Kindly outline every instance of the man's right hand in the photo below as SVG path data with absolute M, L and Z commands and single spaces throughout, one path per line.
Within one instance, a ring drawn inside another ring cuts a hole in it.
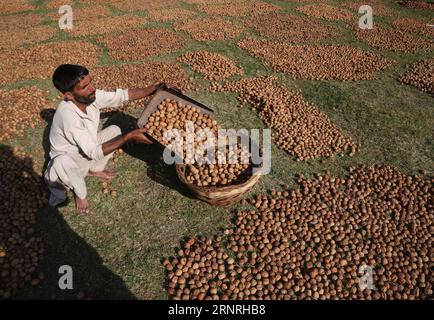
M 148 144 L 152 144 L 153 142 L 147 138 L 144 134 L 146 131 L 146 129 L 144 128 L 138 128 L 140 129 L 136 129 L 128 133 L 128 140 L 133 141 L 139 143 Z
M 140 129 L 136 129 L 124 135 L 118 137 L 113 140 L 103 143 L 102 146 L 103 155 L 105 156 L 113 152 L 121 147 L 125 144 L 133 143 L 152 144 L 152 140 L 151 142 L 144 134 L 146 131 L 145 127 Z

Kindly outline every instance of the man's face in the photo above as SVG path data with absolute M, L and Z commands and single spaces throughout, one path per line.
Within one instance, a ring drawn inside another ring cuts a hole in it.
M 96 91 L 94 87 L 91 83 L 91 79 L 90 75 L 87 75 L 82 78 L 72 91 L 72 95 L 75 101 L 76 101 L 82 104 L 89 105 L 94 102 L 96 98 L 95 93 Z

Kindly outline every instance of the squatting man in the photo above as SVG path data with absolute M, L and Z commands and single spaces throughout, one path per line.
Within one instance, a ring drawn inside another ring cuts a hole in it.
M 62 64 L 54 71 L 52 79 L 54 85 L 63 95 L 64 100 L 60 103 L 54 115 L 49 137 L 50 145 L 50 159 L 44 177 L 50 191 L 49 204 L 54 207 L 67 200 L 67 189 L 72 190 L 75 196 L 76 210 L 81 213 L 88 213 L 90 209 L 90 202 L 86 199 L 87 193 L 85 177 L 92 176 L 107 180 L 111 180 L 116 176 L 116 172 L 105 168 L 114 152 L 128 142 L 147 144 L 153 143 L 144 136 L 145 129 L 136 129 L 123 135 L 118 126 L 112 125 L 98 132 L 98 128 L 100 120 L 100 110 L 106 108 L 114 108 L 122 106 L 129 101 L 140 99 L 153 94 L 162 86 L 167 84 L 161 83 L 144 88 L 130 89 L 118 89 L 112 92 L 95 89 L 91 82 L 89 71 L 83 66 L 67 64 Z

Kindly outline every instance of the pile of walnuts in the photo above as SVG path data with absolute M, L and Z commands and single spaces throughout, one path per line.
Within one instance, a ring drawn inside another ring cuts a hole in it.
M 429 26 L 428 27 L 429 23 L 428 21 L 420 21 L 405 17 L 406 18 L 399 18 L 392 21 L 392 23 L 394 27 L 407 33 L 417 33 L 425 36 L 434 39 L 434 28 Z
M 48 98 L 48 92 L 41 90 L 33 86 L 10 90 L 0 90 L 0 104 L 2 112 L 0 114 L 0 141 L 4 141 L 9 138 L 16 136 L 22 136 L 25 130 L 29 128 L 33 128 L 41 122 L 40 112 L 50 106 L 51 104 Z
M 182 48 L 184 41 L 181 37 L 170 30 L 164 29 L 133 29 L 120 34 L 111 34 L 99 39 L 99 41 L 104 43 L 107 47 L 110 55 L 114 60 L 131 61 L 137 61 L 152 56 L 174 52 Z
M 426 10 L 434 10 L 434 5 L 433 3 L 429 3 L 426 1 L 421 1 L 407 0 L 403 0 L 398 2 L 401 6 L 408 8 Z
M 37 9 L 36 8 L 36 7 L 25 0 L 15 0 L 10 2 L 2 1 L 0 4 L 0 14 L 4 14 L 17 13 L 24 11 Z
M 14 31 L 20 29 L 27 29 L 41 24 L 43 20 L 43 16 L 38 14 L 29 14 L 23 15 L 14 15 L 2 16 L 2 19 L 0 21 L 0 30 L 7 31 L 5 30 Z
M 47 8 L 52 9 L 57 9 L 57 10 L 63 5 L 68 5 L 73 6 L 73 4 L 74 0 L 50 0 L 52 1 L 48 1 L 48 2 L 46 5 Z M 86 2 L 84 1 L 79 1 L 82 2 Z
M 50 26 L 45 25 L 41 25 L 44 17 L 38 14 L 31 13 L 23 15 L 19 14 L 15 15 L 2 16 L 0 23 L 0 50 L 5 50 L 12 48 L 35 43 L 47 40 L 53 37 L 58 31 L 58 30 Z
M 114 90 L 118 88 L 129 89 L 146 87 L 158 82 L 163 82 L 177 87 L 183 90 L 194 90 L 195 86 L 190 79 L 187 79 L 187 75 L 181 66 L 176 63 L 150 62 L 141 64 L 128 64 L 107 66 L 92 68 L 90 70 L 93 83 L 96 88 L 107 90 Z M 136 108 L 143 108 L 145 101 L 150 98 L 140 99 L 141 100 L 132 101 L 123 107 L 119 109 L 125 111 Z M 104 111 L 109 111 L 109 109 L 104 109 Z
M 74 22 L 74 26 L 72 30 L 68 32 L 73 36 L 85 36 L 99 34 L 106 34 L 115 32 L 119 32 L 137 28 L 137 27 L 146 23 L 148 19 L 143 17 L 133 16 L 117 16 L 109 17 L 111 16 L 95 19 L 83 20 L 79 20 Z
M 426 59 L 418 62 L 410 66 L 405 74 L 400 77 L 400 82 L 404 84 L 408 84 L 414 86 L 419 89 L 430 94 L 434 94 L 434 58 Z
M 257 299 L 429 299 L 433 295 L 432 269 L 431 263 L 433 242 L 432 233 L 434 215 L 432 178 L 424 180 L 416 176 L 407 176 L 388 166 L 376 165 L 369 167 L 350 168 L 348 177 L 342 178 L 333 177 L 328 174 L 320 175 L 314 180 L 300 178 L 298 190 L 283 186 L 283 191 L 272 190 L 269 195 L 258 195 L 250 201 L 256 208 L 237 212 L 235 227 L 224 231 L 224 236 L 216 236 L 213 240 L 202 236 L 186 240 L 175 257 L 162 261 L 168 273 L 167 291 L 170 299 L 228 300 Z
M 37 286 L 44 277 L 44 274 L 36 274 L 44 250 L 42 240 L 37 234 L 35 227 L 37 211 L 47 203 L 47 192 L 41 177 L 35 173 L 31 157 L 21 149 L 16 147 L 12 148 L 5 146 L 0 146 L 0 187 L 2 191 L 0 197 L 0 299 L 9 299 L 17 289 L 21 288 L 26 284 Z
M 269 63 L 276 71 L 288 73 L 293 79 L 326 80 L 369 80 L 374 78 L 375 73 L 388 67 L 393 61 L 384 58 L 374 53 L 364 51 L 360 49 L 346 45 L 290 45 L 283 43 L 254 39 L 245 39 L 240 41 L 237 45 L 241 48 L 246 50 L 253 55 Z
M 341 21 L 350 22 L 359 19 L 354 14 L 344 9 L 332 6 L 328 4 L 324 4 L 320 3 L 321 4 L 308 4 L 295 8 L 300 12 L 313 17 L 319 18 L 330 21 Z
M 203 18 L 186 21 L 179 21 L 175 22 L 173 26 L 176 31 L 182 31 L 186 32 L 194 39 L 198 41 L 216 41 L 223 40 L 232 39 L 236 37 L 242 33 L 243 29 L 241 26 L 231 21 L 229 21 L 221 17 L 215 17 L 211 16 Z
M 175 20 L 176 21 L 180 21 L 185 20 L 191 17 L 196 14 L 195 12 L 190 10 L 179 8 L 170 8 L 166 9 L 157 9 L 149 10 L 149 17 L 154 20 L 156 21 L 163 22 Z
M 351 0 L 352 1 L 347 1 L 343 3 L 343 7 L 344 6 L 350 9 L 360 16 L 358 12 L 360 7 L 364 5 L 368 5 L 371 6 L 372 10 L 373 16 L 383 16 L 388 17 L 392 16 L 396 14 L 393 10 L 377 1 L 359 1 L 355 2 Z
M 234 1 L 232 0 L 185 0 L 186 3 L 193 4 L 228 4 Z
M 256 0 L 252 0 L 250 1 L 242 1 L 223 3 L 201 4 L 197 6 L 199 10 L 211 15 L 223 15 L 235 17 L 254 16 L 266 13 L 278 11 L 281 9 L 279 6 L 274 5 L 260 1 Z
M 50 78 L 55 69 L 59 65 L 59 61 L 69 61 L 67 63 L 84 65 L 88 67 L 91 67 L 97 64 L 102 49 L 86 41 L 81 40 L 79 41 L 64 41 L 53 43 L 36 44 L 27 48 L 9 49 L 0 51 L 0 68 L 2 72 L 0 76 L 0 85 L 11 83 L 22 80 L 33 79 L 39 79 Z
M 149 10 L 155 9 L 172 8 L 177 6 L 177 1 L 171 0 L 132 0 L 128 1 L 120 0 L 107 0 L 103 2 L 107 2 L 114 7 L 119 10 L 126 12 L 133 12 Z M 86 0 L 91 2 L 92 0 Z
M 342 33 L 337 27 L 325 25 L 318 21 L 305 17 L 290 14 L 272 13 L 273 14 L 262 15 L 250 18 L 246 22 L 246 26 L 252 28 L 262 36 L 265 36 L 277 40 L 286 40 L 290 42 L 295 42 L 318 41 L 339 37 Z
M 103 5 L 99 4 L 94 4 L 90 6 L 77 8 L 73 6 L 73 14 L 74 28 L 82 23 L 86 22 L 90 22 L 95 19 L 103 18 L 108 17 L 112 14 L 109 8 Z M 60 6 L 68 4 L 67 1 L 60 0 L 58 4 L 53 3 L 48 6 L 58 10 Z M 46 14 L 57 22 L 62 15 L 57 12 Z M 75 23 L 78 22 L 78 24 Z
M 360 41 L 364 42 L 373 47 L 380 49 L 406 53 L 413 53 L 430 51 L 434 49 L 434 41 L 425 40 L 425 39 L 417 37 L 409 33 L 405 30 L 399 29 L 391 29 L 374 25 L 373 29 L 361 29 L 357 27 L 353 27 L 353 31 L 355 35 Z
M 204 51 L 197 51 L 195 52 L 188 52 L 182 56 L 178 58 L 179 61 L 187 64 L 195 71 L 200 73 L 204 75 L 207 79 L 216 81 L 225 79 L 235 74 L 243 74 L 243 69 L 236 66 L 234 62 L 230 59 L 220 54 Z
M 244 78 L 238 82 L 226 83 L 222 86 L 217 84 L 211 88 L 215 91 L 232 91 L 240 93 L 239 100 L 243 103 L 249 103 L 256 109 L 260 117 L 268 127 L 273 129 L 274 140 L 278 147 L 286 151 L 298 161 L 308 160 L 323 157 L 332 157 L 338 153 L 350 150 L 349 156 L 354 155 L 358 146 L 349 138 L 342 134 L 338 127 L 323 113 L 318 110 L 314 105 L 306 101 L 298 91 L 289 91 L 284 87 L 274 84 L 275 77 Z
M 57 33 L 57 30 L 49 26 L 44 25 L 40 26 L 37 26 L 25 29 L 19 28 L 11 30 L 4 30 L 0 31 L 0 49 L 7 49 L 35 43 L 50 39 Z

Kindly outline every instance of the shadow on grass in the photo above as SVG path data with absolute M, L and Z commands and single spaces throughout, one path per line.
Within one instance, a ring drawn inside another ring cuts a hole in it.
M 157 183 L 167 187 L 176 191 L 182 195 L 189 198 L 194 198 L 191 192 L 182 184 L 177 175 L 176 170 L 174 165 L 168 165 L 164 162 L 163 155 L 164 148 L 156 143 L 152 145 L 137 144 L 122 148 L 126 154 L 147 163 L 147 175 L 149 178 Z M 105 128 L 111 125 L 116 125 L 120 127 L 123 134 L 131 131 L 131 125 L 136 125 L 138 119 L 128 114 L 121 112 L 111 112 L 102 114 L 101 118 L 108 118 L 104 125 Z
M 32 158 L 17 156 L 10 146 L 0 144 L 0 173 L 3 180 L 8 182 L 8 187 L 2 190 L 2 203 L 0 203 L 0 246 L 3 253 L 0 257 L 0 292 L 3 298 L 20 299 L 76 299 L 80 296 L 84 298 L 97 299 L 136 299 L 125 285 L 123 280 L 106 267 L 96 250 L 91 246 L 70 227 L 57 208 L 46 206 L 48 193 L 40 174 L 33 171 L 33 162 Z M 73 289 L 61 290 L 59 286 L 59 279 L 64 274 L 59 274 L 59 268 L 63 265 L 71 266 L 73 273 L 72 277 Z
M 46 169 L 50 158 L 49 154 L 50 150 L 50 146 L 49 135 L 52 124 L 53 117 L 56 110 L 52 108 L 46 108 L 41 111 L 40 114 L 41 119 L 45 120 L 47 124 L 44 130 L 42 143 L 44 151 L 44 163 L 43 168 L 41 173 L 42 177 Z
M 134 296 L 125 285 L 123 280 L 104 265 L 103 261 L 95 249 L 89 245 L 86 241 L 74 232 L 59 212 L 58 209 L 47 206 L 38 213 L 37 224 L 36 229 L 42 238 L 44 245 L 44 252 L 39 270 L 44 274 L 45 278 L 38 287 L 28 287 L 24 289 L 16 295 L 15 299 L 77 299 L 81 294 L 84 299 L 127 299 L 134 300 Z M 73 273 L 73 290 L 60 290 L 58 283 L 63 274 L 59 274 L 59 268 L 63 265 L 67 265 L 71 266 Z

